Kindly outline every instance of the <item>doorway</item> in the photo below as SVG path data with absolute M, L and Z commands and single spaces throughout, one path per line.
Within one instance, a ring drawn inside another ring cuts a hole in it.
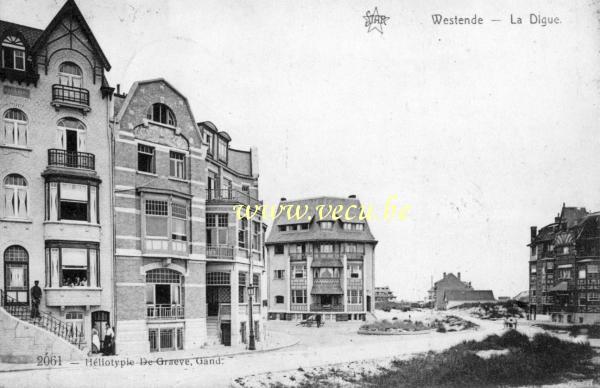
M 221 325 L 221 343 L 226 346 L 231 346 L 231 323 L 229 322 L 222 322 Z
M 109 312 L 105 311 L 95 311 L 91 313 L 92 332 L 93 334 L 94 329 L 97 331 L 100 343 L 100 348 L 97 350 L 99 351 L 104 348 L 104 339 L 106 328 L 106 324 L 109 323 Z
M 366 299 L 366 305 L 367 311 L 371 312 L 371 296 L 367 296 Z

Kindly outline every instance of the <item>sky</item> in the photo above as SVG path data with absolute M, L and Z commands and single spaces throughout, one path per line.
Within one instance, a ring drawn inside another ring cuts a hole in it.
M 528 288 L 528 258 L 529 226 L 550 224 L 563 203 L 600 211 L 599 93 L 600 45 L 597 1 L 407 1 L 300 1 L 76 0 L 113 68 L 106 77 L 126 91 L 135 80 L 164 77 L 188 97 L 197 121 L 210 121 L 231 135 L 234 148 L 258 147 L 261 197 L 266 204 L 276 205 L 281 197 L 292 199 L 325 195 L 344 196 L 354 194 L 381 215 L 390 195 L 398 206 L 411 206 L 405 221 L 371 220 L 370 228 L 379 242 L 376 251 L 376 285 L 389 285 L 400 299 L 423 300 L 432 278 L 437 281 L 444 272 L 458 272 L 477 289 L 492 289 L 496 296 L 512 296 Z M 44 29 L 64 2 L 50 0 L 0 1 L 0 19 Z M 432 13 L 452 17 L 483 17 L 483 25 L 433 25 Z M 380 31 L 368 31 L 363 16 L 375 8 L 389 19 Z M 530 24 L 530 14 L 560 18 L 560 24 L 544 26 Z M 509 23 L 513 19 L 521 17 L 523 25 Z

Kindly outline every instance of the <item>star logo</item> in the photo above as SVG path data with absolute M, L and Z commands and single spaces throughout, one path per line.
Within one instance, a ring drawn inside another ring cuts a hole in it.
M 386 22 L 391 18 L 384 15 L 380 15 L 378 11 L 377 6 L 372 13 L 367 10 L 365 16 L 362 17 L 365 19 L 365 27 L 369 27 L 367 32 L 371 32 L 372 30 L 376 30 L 383 34 L 383 25 L 387 25 Z

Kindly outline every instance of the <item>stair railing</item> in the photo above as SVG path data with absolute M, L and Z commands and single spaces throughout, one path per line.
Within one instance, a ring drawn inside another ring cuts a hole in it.
M 0 289 L 0 304 L 9 314 L 19 319 L 41 327 L 59 337 L 76 346 L 81 349 L 84 344 L 84 331 L 77 326 L 72 325 L 58 319 L 47 313 L 38 310 L 40 316 L 36 317 L 31 317 L 31 310 L 30 306 L 21 304 Z

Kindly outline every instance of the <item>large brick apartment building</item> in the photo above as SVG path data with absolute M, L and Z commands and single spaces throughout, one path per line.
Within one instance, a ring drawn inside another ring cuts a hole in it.
M 343 219 L 334 219 L 331 214 L 320 216 L 318 206 L 348 209 L 352 207 L 359 209 L 362 203 L 352 194 L 349 198 L 323 197 L 291 201 L 282 198 L 279 206 L 298 206 L 303 210 L 306 205 L 307 212 L 300 220 L 288 217 L 284 211 L 275 221 L 266 243 L 268 254 L 269 319 L 297 320 L 304 319 L 311 315 L 319 314 L 326 320 L 365 320 L 367 313 L 374 311 L 375 257 L 375 247 L 377 243 L 369 228 L 367 221 L 356 219 L 348 222 Z
M 266 226 L 261 219 L 237 219 L 234 207 L 240 204 L 258 204 L 258 157 L 256 149 L 240 150 L 230 147 L 231 137 L 208 122 L 197 122 L 186 97 L 163 78 L 136 82 L 125 95 L 109 86 L 104 74 L 111 66 L 74 0 L 67 1 L 44 31 L 0 20 L 0 69 L 2 126 L 0 132 L 0 280 L 1 299 L 0 321 L 19 319 L 22 325 L 34 324 L 47 331 L 29 331 L 40 338 L 57 335 L 75 344 L 74 350 L 90 351 L 93 328 L 103 340 L 106 322 L 116 327 L 116 351 L 120 354 L 199 348 L 207 344 L 242 345 L 249 342 L 251 322 L 258 342 L 265 337 L 263 314 L 264 237 Z M 43 289 L 41 322 L 29 320 L 30 289 L 36 279 Z M 14 326 L 0 324 L 2 341 L 17 336 Z M 23 357 L 32 351 L 24 345 L 12 349 Z
M 588 213 L 585 208 L 568 207 L 563 204 L 561 211 L 555 218 L 553 222 L 539 229 L 535 226 L 531 227 L 530 253 L 528 270 L 529 274 L 529 304 L 530 314 L 550 314 L 554 321 L 569 323 L 600 323 L 600 213 Z

